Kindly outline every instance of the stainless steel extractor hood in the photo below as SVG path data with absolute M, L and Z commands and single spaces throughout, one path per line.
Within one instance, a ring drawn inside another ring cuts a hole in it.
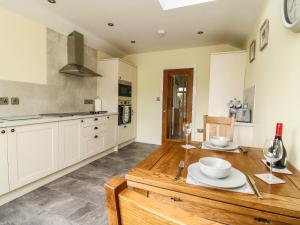
M 77 31 L 73 31 L 69 36 L 68 34 L 68 42 L 67 40 L 68 46 L 68 64 L 58 71 L 61 73 L 77 76 L 86 77 L 101 77 L 103 76 L 89 69 L 84 66 L 84 36 L 78 32 Z

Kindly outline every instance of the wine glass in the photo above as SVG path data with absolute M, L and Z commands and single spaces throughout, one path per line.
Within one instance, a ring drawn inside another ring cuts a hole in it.
M 187 147 L 189 146 L 188 144 L 188 138 L 192 131 L 192 124 L 190 123 L 184 123 L 183 126 L 183 131 L 185 135 L 186 139 L 186 142 L 185 147 L 189 148 Z
M 263 150 L 264 156 L 267 161 L 270 165 L 270 174 L 265 178 L 269 181 L 272 182 L 276 177 L 272 174 L 272 170 L 273 164 L 280 160 L 282 158 L 283 152 L 282 144 L 279 140 L 275 139 L 270 139 L 266 140 Z

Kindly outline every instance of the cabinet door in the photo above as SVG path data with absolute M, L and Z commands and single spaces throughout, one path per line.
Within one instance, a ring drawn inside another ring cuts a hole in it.
M 8 192 L 9 192 L 9 182 L 8 173 L 9 175 L 8 169 L 7 142 L 7 133 L 6 129 L 0 129 L 0 195 L 4 194 Z
M 114 116 L 108 116 L 106 117 L 105 128 L 104 133 L 105 131 L 104 142 L 104 149 L 106 150 L 113 147 L 117 145 L 117 125 L 118 127 L 117 120 L 117 115 L 112 115 Z
M 87 158 L 95 155 L 102 152 L 104 149 L 104 133 L 96 133 L 87 137 L 83 137 L 82 142 L 82 146 L 81 148 L 82 152 L 82 156 L 83 158 Z
M 81 133 L 81 121 L 79 120 L 70 120 L 72 121 L 67 121 L 59 122 L 59 160 L 60 168 L 64 168 L 68 166 L 72 165 L 80 161 L 81 157 L 80 147 L 81 136 L 80 131 Z
M 131 139 L 135 139 L 137 134 L 137 69 L 134 67 L 132 67 L 132 114 L 131 129 L 131 133 L 130 137 Z
M 119 134 L 118 143 L 121 144 L 130 140 L 131 138 L 130 139 L 131 131 L 131 124 L 126 124 L 128 125 L 123 125 L 118 127 L 119 132 L 118 132 Z
M 119 79 L 122 80 L 130 82 L 132 82 L 132 69 L 131 71 L 132 66 L 122 61 L 119 61 L 119 69 L 118 73 L 119 75 Z
M 58 123 L 49 123 L 43 124 L 16 127 L 8 129 L 8 151 L 9 173 L 9 179 L 11 190 L 15 189 L 31 182 L 35 181 L 52 173 L 58 170 Z

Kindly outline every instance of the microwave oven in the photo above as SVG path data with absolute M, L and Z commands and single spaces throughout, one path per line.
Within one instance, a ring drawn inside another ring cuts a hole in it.
M 118 86 L 119 97 L 132 97 L 132 86 L 131 82 L 123 81 L 124 80 L 119 80 L 119 88 Z

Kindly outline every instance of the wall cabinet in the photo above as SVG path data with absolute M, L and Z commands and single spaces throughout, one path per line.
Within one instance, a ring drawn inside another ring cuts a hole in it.
M 74 164 L 80 161 L 81 159 L 81 121 L 79 120 L 71 120 L 69 121 L 65 121 L 59 122 L 59 166 L 60 168 L 64 168 Z
M 5 129 L 0 129 L 0 195 L 4 194 L 8 192 L 9 192 L 9 185 L 8 168 L 8 164 L 7 139 L 7 130 Z
M 41 124 L 8 128 L 8 151 L 9 173 L 9 177 L 10 189 L 12 190 L 44 177 L 54 172 L 58 169 L 58 158 L 59 154 L 58 147 L 58 123 L 44 123 L 46 124 Z

